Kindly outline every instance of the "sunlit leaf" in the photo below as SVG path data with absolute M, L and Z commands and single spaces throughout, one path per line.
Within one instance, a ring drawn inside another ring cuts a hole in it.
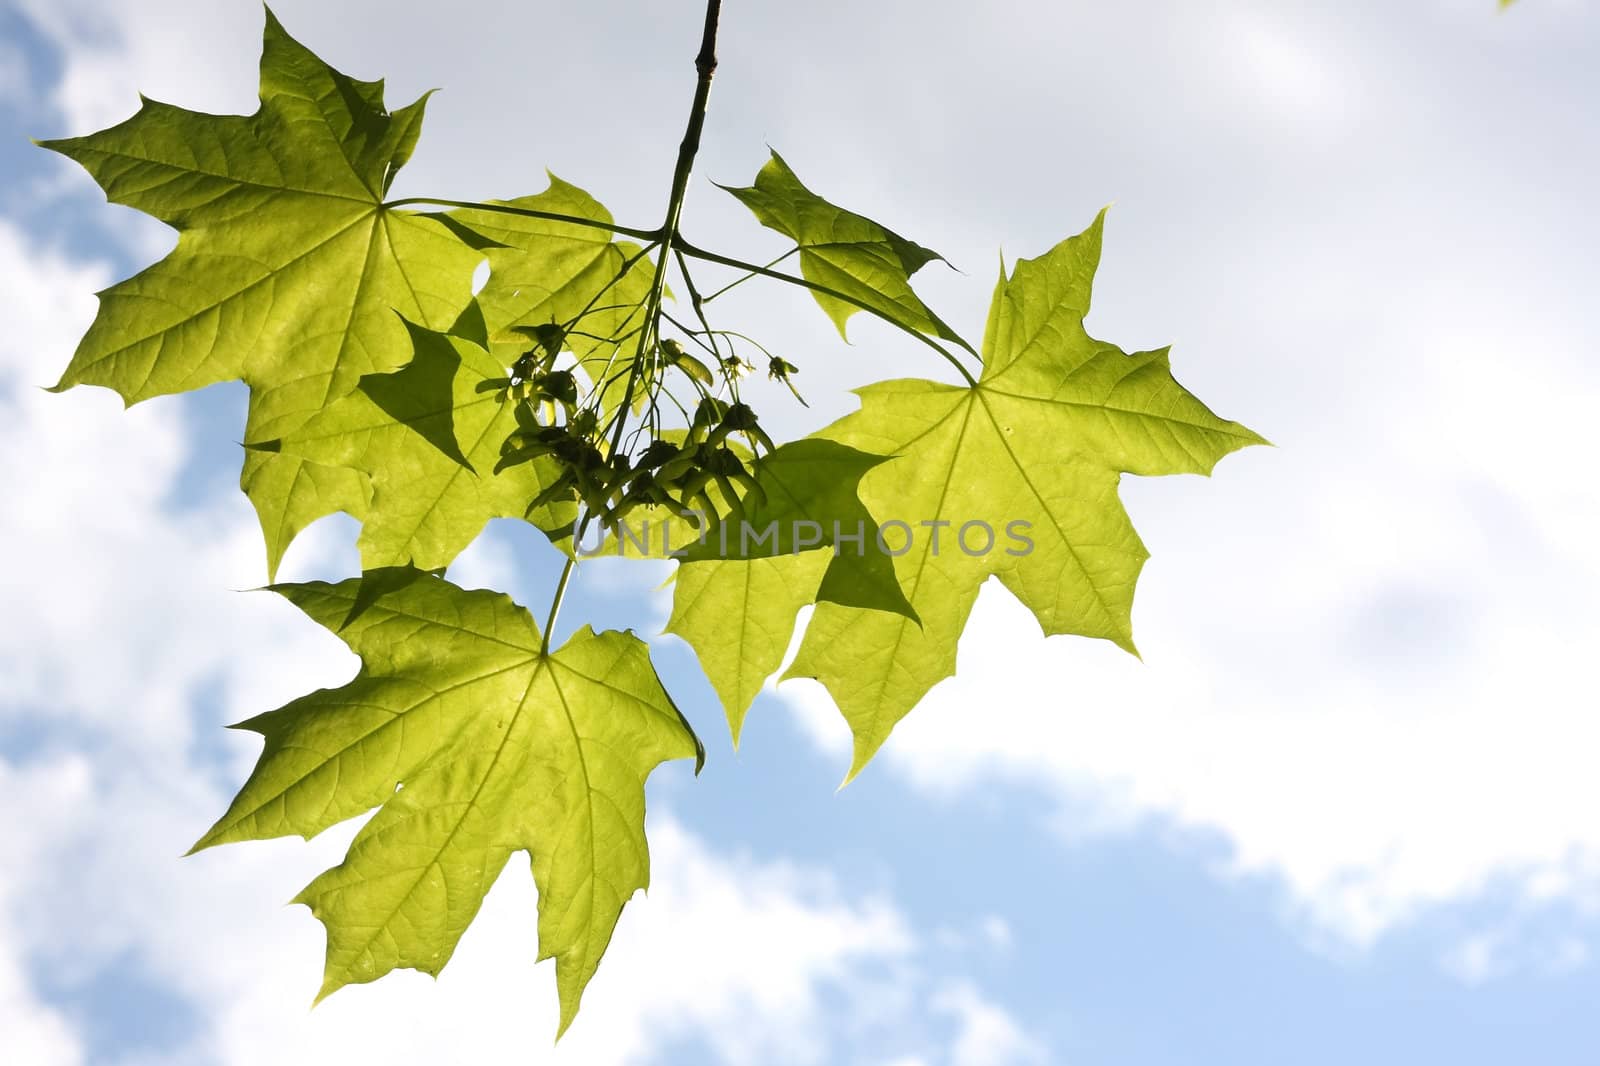
M 378 807 L 339 865 L 316 878 L 298 897 L 328 928 L 327 960 L 321 995 L 404 968 L 439 973 L 512 853 L 526 850 L 539 889 L 539 958 L 555 958 L 563 1031 L 571 1022 L 625 903 L 649 882 L 644 825 L 644 779 L 665 760 L 703 757 L 698 740 L 657 680 L 646 646 L 629 633 L 580 630 L 561 650 L 546 655 L 534 619 L 502 593 L 467 591 L 419 570 L 377 571 L 364 580 L 278 586 L 274 589 L 346 642 L 363 659 L 360 674 L 344 687 L 317 692 L 242 724 L 266 740 L 260 762 L 226 813 L 195 847 L 297 834 L 308 838 L 339 822 Z
M 748 207 L 763 225 L 793 239 L 800 251 L 801 274 L 807 279 L 837 291 L 850 300 L 815 291 L 816 300 L 844 336 L 849 317 L 865 307 L 911 329 L 966 345 L 964 341 L 929 309 L 911 289 L 910 276 L 940 255 L 904 238 L 876 222 L 832 204 L 805 187 L 783 159 L 774 151 L 751 187 L 726 189 Z
M 908 524 L 893 546 L 895 568 L 920 622 L 890 613 L 819 604 L 788 676 L 816 678 L 827 687 L 851 726 L 856 744 L 850 774 L 858 773 L 901 719 L 936 682 L 955 673 L 957 642 L 981 583 L 995 575 L 1034 612 L 1045 633 L 1101 637 L 1133 652 L 1131 613 L 1135 583 L 1147 554 L 1117 496 L 1120 474 L 1208 473 L 1223 455 L 1263 440 L 1244 427 L 1216 416 L 1172 378 L 1166 350 L 1130 354 L 1089 336 L 1083 325 L 1101 245 L 1103 215 L 1084 234 L 1064 241 L 1040 258 L 1020 261 L 996 286 L 985 340 L 983 376 L 973 389 L 920 380 L 891 381 L 860 389 L 862 409 L 823 431 L 822 436 L 868 452 L 898 456 L 863 477 L 860 496 L 875 516 Z

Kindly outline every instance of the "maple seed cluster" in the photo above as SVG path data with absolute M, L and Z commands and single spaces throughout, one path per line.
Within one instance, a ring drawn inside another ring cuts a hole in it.
M 676 514 L 724 515 L 742 513 L 746 502 L 760 503 L 765 497 L 752 471 L 756 457 L 776 450 L 753 408 L 738 398 L 738 382 L 755 368 L 741 356 L 705 344 L 714 361 L 710 366 L 669 337 L 658 342 L 641 366 L 627 368 L 608 380 L 602 373 L 583 397 L 574 372 L 556 367 L 568 341 L 568 331 L 556 323 L 517 329 L 533 343 L 511 366 L 508 377 L 485 383 L 502 403 L 512 403 L 518 428 L 504 441 L 495 471 L 543 459 L 552 461 L 558 473 L 528 505 L 527 514 L 554 503 L 574 503 L 612 532 L 637 507 L 664 507 Z M 607 419 L 600 402 L 611 384 L 630 372 L 643 384 L 637 408 L 646 414 L 624 445 L 620 425 L 629 412 L 620 405 Z M 769 357 L 768 377 L 783 382 L 802 404 L 806 403 L 790 379 L 799 369 L 780 357 Z M 695 393 L 692 412 L 671 393 L 668 370 L 676 370 Z M 664 428 L 660 401 L 665 397 L 684 416 L 682 428 Z

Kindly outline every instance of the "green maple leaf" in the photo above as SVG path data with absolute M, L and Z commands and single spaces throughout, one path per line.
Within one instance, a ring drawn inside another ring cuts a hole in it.
M 324 405 L 350 392 L 363 375 L 395 369 L 410 356 L 405 331 L 394 311 L 441 329 L 452 321 L 470 297 L 473 270 L 482 257 L 435 220 L 382 206 L 384 195 L 416 144 L 427 98 L 391 113 L 383 105 L 382 83 L 357 81 L 333 69 L 289 36 L 269 10 L 265 23 L 259 110 L 248 116 L 209 116 L 147 99 L 129 120 L 96 134 L 41 143 L 81 164 L 115 202 L 144 211 L 179 230 L 177 246 L 165 259 L 100 294 L 100 309 L 56 389 L 85 384 L 111 387 L 130 403 L 237 378 L 252 388 L 246 442 L 271 440 L 295 429 Z M 261 515 L 273 566 L 296 531 L 321 514 L 360 506 L 356 483 L 344 475 L 300 471 L 294 458 L 256 458 L 245 472 L 244 485 Z
M 665 630 L 688 642 L 722 703 L 736 749 L 747 712 L 769 677 L 778 671 L 791 639 L 799 610 L 817 600 L 818 589 L 833 558 L 829 549 L 746 560 L 708 560 L 681 565 L 675 573 L 673 610 Z
M 356 391 L 337 401 L 290 435 L 264 446 L 314 462 L 320 469 L 345 466 L 367 476 L 372 490 L 358 543 L 364 570 L 411 564 L 426 571 L 446 568 L 477 536 L 492 517 L 526 518 L 544 530 L 568 527 L 576 516 L 571 504 L 550 504 L 526 514 L 527 504 L 560 475 L 555 461 L 545 458 L 495 472 L 502 444 L 517 427 L 513 403 L 503 401 L 493 383 L 506 375 L 505 365 L 477 342 L 408 324 L 415 359 L 400 371 L 363 377 Z
M 1166 350 L 1129 354 L 1090 337 L 1083 326 L 1101 246 L 1103 214 L 1087 231 L 1034 260 L 1021 260 L 997 283 L 985 338 L 983 375 L 971 389 L 922 380 L 889 381 L 858 390 L 862 409 L 823 431 L 823 436 L 868 452 L 898 456 L 863 478 L 860 496 L 874 515 L 915 523 L 907 550 L 893 559 L 901 583 L 922 624 L 892 614 L 819 603 L 788 677 L 814 677 L 826 686 L 850 724 L 855 739 L 851 776 L 860 771 L 900 720 L 936 682 L 954 673 L 957 642 L 982 581 L 995 575 L 1034 613 L 1046 634 L 1074 634 L 1107 639 L 1133 652 L 1131 612 L 1135 582 L 1147 554 L 1118 499 L 1119 475 L 1208 474 L 1216 462 L 1234 450 L 1264 441 L 1246 428 L 1216 416 L 1172 378 Z M 1027 522 L 1031 551 L 1006 534 L 1017 521 Z M 996 540 L 985 552 L 982 527 L 972 526 L 962 547 L 961 526 L 984 522 Z
M 832 441 L 814 438 L 786 443 L 757 461 L 753 474 L 760 489 L 737 515 L 718 515 L 695 542 L 685 532 L 674 587 L 674 608 L 666 630 L 689 642 L 721 701 L 737 746 L 746 712 L 768 677 L 777 670 L 788 647 L 798 610 L 810 603 L 823 601 L 917 618 L 901 590 L 892 560 L 876 549 L 879 527 L 857 494 L 861 478 L 887 460 Z
M 345 819 L 379 808 L 352 843 L 343 862 L 316 878 L 298 897 L 328 928 L 326 971 L 319 999 L 347 984 L 371 981 L 398 967 L 439 973 L 513 851 L 528 851 L 539 894 L 539 958 L 556 958 L 562 1031 L 570 1024 L 627 900 L 648 881 L 643 782 L 656 765 L 675 758 L 704 759 L 699 742 L 658 681 L 645 645 L 630 633 L 581 630 L 560 650 L 547 655 L 532 617 L 503 594 L 462 590 L 439 577 L 397 568 L 342 582 L 281 585 L 274 589 L 344 640 L 363 660 L 358 677 L 339 689 L 318 691 L 240 725 L 265 737 L 263 756 L 229 809 L 194 847 L 296 834 L 309 838 Z
M 912 330 L 942 337 L 970 349 L 969 345 L 932 312 L 912 290 L 909 276 L 940 255 L 908 240 L 869 219 L 829 203 L 804 186 L 782 158 L 774 151 L 750 188 L 723 187 L 747 206 L 762 224 L 794 240 L 799 248 L 801 273 L 807 279 L 853 298 L 854 303 L 814 290 L 816 300 L 845 338 L 847 320 L 864 306 Z

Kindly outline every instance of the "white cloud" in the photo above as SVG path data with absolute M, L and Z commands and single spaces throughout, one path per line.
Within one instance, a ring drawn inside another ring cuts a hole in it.
M 17 873 L 42 859 L 37 849 L 38 839 L 30 834 L 0 833 L 0 1031 L 6 1034 L 7 1053 L 14 1061 L 45 1066 L 72 1066 L 81 1061 L 83 1049 L 67 1018 L 42 1000 L 32 984 L 16 930 Z M 52 820 L 51 814 L 82 791 L 83 768 L 80 762 L 69 760 L 55 766 L 16 771 L 0 760 L 0 808 L 12 812 L 27 810 L 39 812 L 48 825 Z
M 13 1060 L 35 1066 L 71 1066 L 82 1061 L 82 1047 L 62 1016 L 37 999 L 21 971 L 21 962 L 5 950 L 7 938 L 0 932 L 0 1030 L 6 1033 L 7 1053 Z
M 232 109 L 242 114 L 254 108 L 253 55 L 259 48 L 259 7 L 251 4 L 178 4 L 157 2 L 142 6 L 136 11 L 118 11 L 89 0 L 20 0 L 17 6 L 52 41 L 63 48 L 64 69 L 53 100 L 74 132 L 100 128 L 127 118 L 139 105 L 125 90 L 129 68 L 138 70 L 147 95 L 171 102 L 202 84 L 213 102 L 213 114 Z M 234 59 L 240 55 L 252 56 L 242 67 Z M 192 43 L 204 40 L 207 46 L 195 48 Z
M 1045 1061 L 1044 1050 L 1019 1029 L 1013 1019 L 986 999 L 970 983 L 958 982 L 941 989 L 934 999 L 934 1008 L 955 1018 L 959 1026 L 950 1060 L 951 1066 L 1022 1066 Z

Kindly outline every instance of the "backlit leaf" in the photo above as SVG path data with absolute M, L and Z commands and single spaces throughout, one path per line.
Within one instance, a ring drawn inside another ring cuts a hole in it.
M 346 642 L 363 660 L 358 677 L 341 688 L 317 692 L 242 724 L 266 739 L 260 762 L 226 813 L 195 847 L 297 834 L 306 837 L 376 807 L 378 812 L 357 834 L 343 862 L 318 877 L 298 896 L 328 928 L 326 971 L 320 996 L 403 967 L 438 974 L 513 852 L 528 851 L 539 892 L 539 958 L 555 958 L 563 1031 L 571 1022 L 625 903 L 649 881 L 644 822 L 644 779 L 665 760 L 703 757 L 698 741 L 656 678 L 645 644 L 629 633 L 580 630 L 561 650 L 545 655 L 534 619 L 502 593 L 461 590 L 441 578 L 410 569 L 377 572 L 339 584 L 280 585 L 274 589 Z
M 800 249 L 801 276 L 853 298 L 854 303 L 820 292 L 812 293 L 844 337 L 848 319 L 864 306 L 911 329 L 950 340 L 967 347 L 966 342 L 935 315 L 912 290 L 909 277 L 931 260 L 943 258 L 873 221 L 832 204 L 805 187 L 783 159 L 774 151 L 751 187 L 725 189 L 748 206 L 762 224 L 792 239 Z
M 898 457 L 865 475 L 860 495 L 875 517 L 906 522 L 894 560 L 900 583 L 920 619 L 819 603 L 788 677 L 814 677 L 826 686 L 850 724 L 856 742 L 850 774 L 858 773 L 901 719 L 936 682 L 954 673 L 958 639 L 982 581 L 995 575 L 1034 613 L 1046 633 L 1101 637 L 1133 652 L 1131 612 L 1135 582 L 1147 554 L 1117 497 L 1120 474 L 1207 474 L 1221 457 L 1263 439 L 1238 424 L 1218 418 L 1172 378 L 1166 351 L 1129 354 L 1089 336 L 1083 326 L 1101 243 L 1103 215 L 1084 234 L 1064 241 L 1040 258 L 1020 261 L 996 286 L 984 346 L 985 368 L 976 388 L 919 380 L 890 381 L 859 390 L 862 407 L 821 434 L 867 452 Z
M 327 403 L 352 391 L 363 375 L 395 369 L 410 358 L 410 347 L 396 310 L 412 320 L 444 329 L 469 300 L 473 269 L 482 258 L 437 221 L 381 205 L 394 176 L 411 155 L 421 128 L 425 98 L 391 114 L 383 105 L 381 83 L 356 81 L 328 66 L 288 35 L 269 11 L 264 36 L 260 109 L 250 116 L 211 116 L 146 99 L 133 118 L 89 136 L 44 142 L 85 167 L 113 201 L 144 211 L 179 230 L 178 246 L 165 259 L 100 294 L 100 309 L 57 388 L 89 383 L 114 389 L 129 403 L 239 378 L 252 388 L 246 442 L 267 441 L 292 431 Z M 257 458 L 244 483 L 262 517 L 274 561 L 308 520 L 354 504 L 350 479 L 299 471 L 297 458 Z

